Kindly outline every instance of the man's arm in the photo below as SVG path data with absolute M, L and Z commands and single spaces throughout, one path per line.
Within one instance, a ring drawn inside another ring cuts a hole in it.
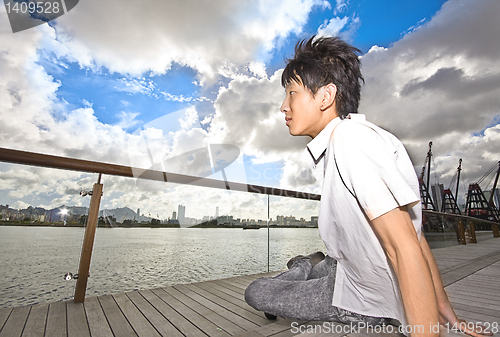
M 406 210 L 402 208 L 397 208 L 372 220 L 372 226 L 396 274 L 398 280 L 407 322 L 412 327 L 421 326 L 423 331 L 411 334 L 414 336 L 439 336 L 439 333 L 432 333 L 430 329 L 438 324 L 438 306 L 431 271 L 423 252 L 410 217 Z

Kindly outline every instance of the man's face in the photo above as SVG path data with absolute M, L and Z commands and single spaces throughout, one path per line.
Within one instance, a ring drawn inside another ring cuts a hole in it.
M 322 116 L 320 108 L 321 104 L 321 100 L 320 95 L 313 96 L 312 92 L 301 84 L 294 81 L 292 81 L 285 87 L 286 97 L 281 106 L 281 112 L 285 113 L 285 120 L 291 135 L 295 136 L 306 135 L 314 138 L 321 131 L 324 126 L 320 123 Z

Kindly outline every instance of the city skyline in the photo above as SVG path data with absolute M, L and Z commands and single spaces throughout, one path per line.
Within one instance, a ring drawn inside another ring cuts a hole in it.
M 6 205 L 0 205 L 0 220 L 18 222 L 28 219 L 41 224 L 45 222 L 49 223 L 56 222 L 68 222 L 76 223 L 81 221 L 81 218 L 87 216 L 89 208 L 64 205 L 48 210 L 42 208 L 30 206 L 26 209 L 15 210 Z M 161 219 L 134 212 L 130 207 L 123 207 L 115 209 L 100 209 L 99 216 L 104 222 L 112 227 L 118 224 L 122 224 L 127 220 L 131 220 L 136 222 L 145 224 L 157 219 L 163 224 L 169 224 L 175 218 Z M 217 225 L 227 225 L 231 224 L 244 225 L 262 225 L 267 223 L 267 219 L 243 219 L 234 217 L 231 215 L 216 215 L 214 216 L 206 215 L 199 219 L 186 217 L 182 221 L 176 220 L 183 227 L 188 227 L 213 220 L 217 220 Z M 286 226 L 317 226 L 317 222 L 318 216 L 311 216 L 310 221 L 301 217 L 297 219 L 294 215 L 277 215 L 274 221 L 271 216 L 269 220 L 271 224 Z M 185 213 L 186 206 L 182 205 L 178 205 L 179 208 L 184 208 Z M 122 213 L 126 212 L 125 217 Z

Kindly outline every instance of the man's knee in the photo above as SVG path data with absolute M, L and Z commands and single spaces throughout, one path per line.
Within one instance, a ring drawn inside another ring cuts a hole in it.
M 262 305 L 263 295 L 264 291 L 263 290 L 265 286 L 266 280 L 265 278 L 260 278 L 249 284 L 245 291 L 245 300 L 249 305 L 258 310 L 262 310 L 260 308 Z

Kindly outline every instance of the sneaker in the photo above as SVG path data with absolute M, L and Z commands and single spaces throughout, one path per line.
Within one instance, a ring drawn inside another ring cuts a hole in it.
M 314 266 L 325 258 L 325 255 L 320 251 L 318 251 L 307 256 L 299 255 L 292 258 L 287 262 L 287 266 L 290 270 L 292 266 L 295 261 L 299 259 L 309 259 L 312 266 L 314 267 Z

